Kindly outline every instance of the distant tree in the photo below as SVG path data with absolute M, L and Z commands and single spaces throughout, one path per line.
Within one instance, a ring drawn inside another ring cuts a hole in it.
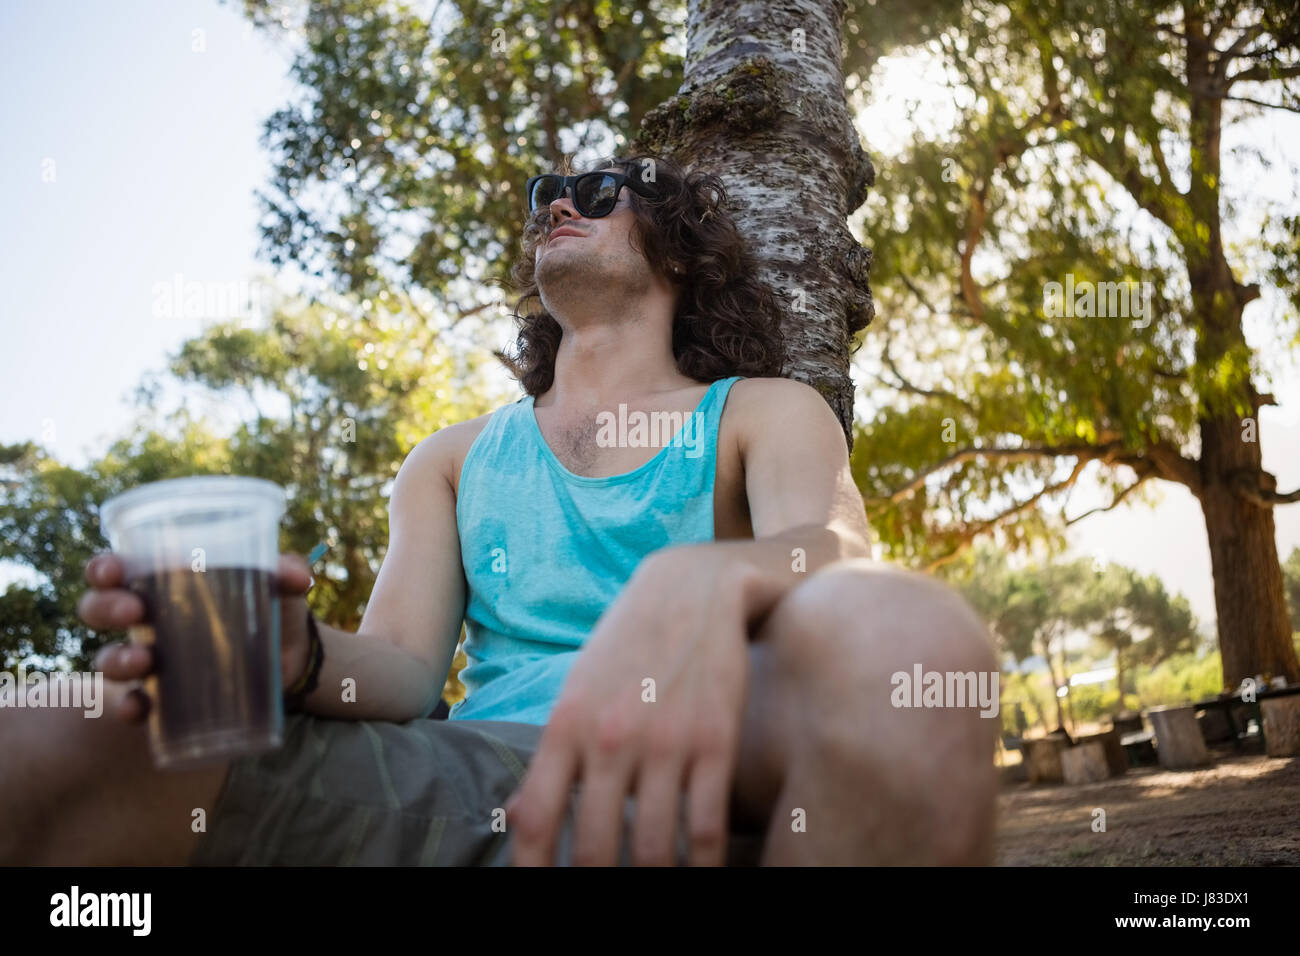
M 982 545 L 947 570 L 948 576 L 984 618 L 1003 652 L 1011 655 L 1018 665 L 1035 653 L 1044 659 L 1055 691 L 1058 724 L 1064 726 L 1068 699 L 1059 693 L 1070 681 L 1065 645 L 1067 637 L 1091 635 L 1108 653 L 1115 653 L 1120 706 L 1133 667 L 1152 667 L 1174 655 L 1194 651 L 1197 638 L 1195 619 L 1185 598 L 1169 594 L 1160 580 L 1111 563 L 1099 568 L 1087 560 L 1009 568 L 1005 552 Z
M 94 553 L 109 548 L 98 527 L 98 506 L 113 494 L 139 484 L 197 473 L 221 473 L 228 459 L 227 442 L 182 410 L 172 416 L 170 436 L 144 428 L 142 419 L 97 462 L 83 471 L 63 465 L 34 442 L 0 446 L 0 473 L 4 491 L 0 499 L 0 558 L 17 566 L 19 576 L 0 593 L 0 669 L 58 670 L 60 657 L 74 670 L 87 670 L 95 652 L 112 637 L 86 629 L 76 617 L 76 604 L 86 588 L 84 565 Z
M 287 510 L 281 525 L 280 551 L 305 555 L 324 543 L 309 601 L 316 612 L 340 629 L 357 630 L 388 541 L 387 499 L 393 478 L 412 446 L 441 427 L 488 411 L 495 405 L 473 362 L 452 357 L 427 317 L 411 302 L 386 293 L 364 310 L 357 304 L 285 306 L 261 329 L 233 323 L 215 325 L 182 346 L 168 367 L 194 405 L 205 395 L 242 416 L 229 433 L 220 433 L 185 406 L 159 422 L 158 399 L 163 378 L 155 377 L 138 391 L 140 414 L 131 432 L 83 470 L 68 469 L 32 443 L 0 448 L 5 494 L 0 503 L 0 558 L 18 563 L 29 580 L 11 584 L 0 597 L 0 664 L 12 670 L 20 661 L 57 668 L 51 658 L 66 657 L 72 669 L 87 669 L 96 649 L 113 636 L 92 632 L 76 619 L 75 606 L 85 587 L 83 568 L 90 555 L 109 548 L 98 522 L 100 504 L 111 495 L 143 483 L 195 474 L 241 474 L 272 480 L 287 490 Z M 454 700 L 458 685 L 453 672 L 446 691 Z
M 1185 597 L 1170 595 L 1159 578 L 1153 575 L 1144 577 L 1128 568 L 1110 564 L 1095 571 L 1095 582 L 1084 591 L 1084 600 L 1074 608 L 1080 628 L 1095 635 L 1099 643 L 1115 656 L 1120 709 L 1123 709 L 1123 695 L 1131 689 L 1130 671 L 1136 666 L 1153 667 L 1174 655 L 1194 652 L 1198 637 L 1194 615 Z
M 1292 552 L 1283 566 L 1283 571 L 1290 612 L 1291 625 L 1293 632 L 1300 632 L 1300 547 L 1296 547 Z
M 1003 652 L 1011 655 L 1019 666 L 1027 658 L 1036 654 L 1042 657 L 1049 673 L 1054 691 L 1058 726 L 1066 725 L 1064 705 L 1059 692 L 1067 683 L 1064 640 L 1075 624 L 1072 609 L 1073 593 L 1083 581 L 1081 570 L 1072 565 L 1037 567 L 1015 570 L 1008 567 L 1004 553 L 988 547 L 976 549 L 964 572 L 949 570 L 959 589 L 983 617 Z

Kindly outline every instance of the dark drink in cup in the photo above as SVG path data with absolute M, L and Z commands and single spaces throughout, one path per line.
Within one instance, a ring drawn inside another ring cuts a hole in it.
M 148 690 L 156 705 L 161 738 L 208 750 L 234 727 L 237 734 L 270 740 L 276 736 L 277 710 L 275 694 L 280 682 L 278 660 L 268 660 L 262 629 L 268 619 L 276 632 L 280 626 L 275 576 L 268 571 L 246 568 L 210 568 L 201 573 L 184 568 L 145 574 L 128 585 L 142 597 L 150 621 L 157 671 L 147 679 Z M 271 643 L 279 646 L 278 632 Z
M 279 602 L 275 571 L 278 559 L 278 527 L 284 504 L 284 491 L 272 483 L 244 477 L 205 476 L 170 480 L 139 487 L 105 502 L 100 516 L 114 549 L 126 563 L 127 586 L 139 594 L 146 607 L 145 624 L 133 629 L 133 639 L 153 646 L 157 670 L 145 681 L 154 704 L 149 717 L 149 732 L 155 763 L 159 768 L 182 768 L 272 749 L 281 744 L 283 717 L 281 699 Z

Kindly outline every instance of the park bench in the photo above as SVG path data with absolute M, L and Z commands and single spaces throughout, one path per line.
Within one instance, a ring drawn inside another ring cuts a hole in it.
M 1145 729 L 1125 734 L 1119 738 L 1121 746 L 1130 765 L 1134 767 L 1153 764 L 1158 760 L 1154 743 L 1155 739 L 1155 733 Z
M 1235 750 L 1240 750 L 1243 742 L 1249 735 L 1249 723 L 1252 718 L 1258 728 L 1265 753 L 1271 756 L 1294 756 L 1300 753 L 1300 684 L 1276 688 L 1259 688 L 1253 700 L 1244 700 L 1240 691 L 1196 702 L 1193 706 L 1197 712 L 1205 743 L 1231 741 Z
M 1154 744 L 1155 734 L 1146 728 L 1141 712 L 1123 711 L 1111 717 L 1112 731 L 1116 734 L 1120 748 L 1129 766 L 1135 767 L 1157 763 L 1157 756 Z
M 1061 730 L 1040 739 L 1022 741 L 1022 752 L 1029 782 L 1060 782 L 1074 784 L 1096 782 L 1125 773 L 1129 765 L 1118 735 L 1113 729 L 1074 740 Z

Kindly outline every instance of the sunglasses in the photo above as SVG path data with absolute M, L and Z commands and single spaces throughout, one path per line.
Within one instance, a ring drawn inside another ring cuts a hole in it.
M 588 218 L 598 218 L 610 214 L 616 206 L 621 188 L 627 186 L 643 197 L 653 198 L 657 195 L 656 191 L 640 180 L 622 173 L 592 172 L 573 176 L 561 176 L 557 174 L 544 174 L 528 179 L 525 190 L 530 214 L 543 207 L 547 207 L 571 188 L 574 206 L 581 215 Z

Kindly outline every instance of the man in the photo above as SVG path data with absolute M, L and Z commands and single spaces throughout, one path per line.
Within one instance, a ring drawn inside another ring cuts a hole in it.
M 537 307 L 523 316 L 513 364 L 527 395 L 492 414 L 439 431 L 412 450 L 390 497 L 390 543 L 358 635 L 319 625 L 323 662 L 280 751 L 201 771 L 154 772 L 138 723 L 150 701 L 114 682 L 112 727 L 44 713 L 24 733 L 0 729 L 0 747 L 36 782 L 17 795 L 11 773 L 0 786 L 0 818 L 22 824 L 0 857 L 40 862 L 686 864 L 986 863 L 991 859 L 996 724 L 971 707 L 896 707 L 891 674 L 991 672 L 996 666 L 985 632 L 967 606 L 937 582 L 869 562 L 866 524 L 838 421 L 814 389 L 780 377 L 778 314 L 729 215 L 720 179 L 661 158 L 637 157 L 600 164 L 589 176 L 530 179 L 523 256 L 514 278 Z M 89 566 L 81 616 L 95 628 L 121 627 L 141 619 L 115 559 L 101 555 Z M 285 687 L 308 671 L 305 562 L 281 558 Z M 427 720 L 465 621 L 468 696 L 445 721 Z M 101 656 L 107 678 L 137 679 L 151 666 L 146 647 Z M 195 807 L 210 815 L 205 834 L 189 828 Z M 356 700 L 338 691 L 351 678 Z

